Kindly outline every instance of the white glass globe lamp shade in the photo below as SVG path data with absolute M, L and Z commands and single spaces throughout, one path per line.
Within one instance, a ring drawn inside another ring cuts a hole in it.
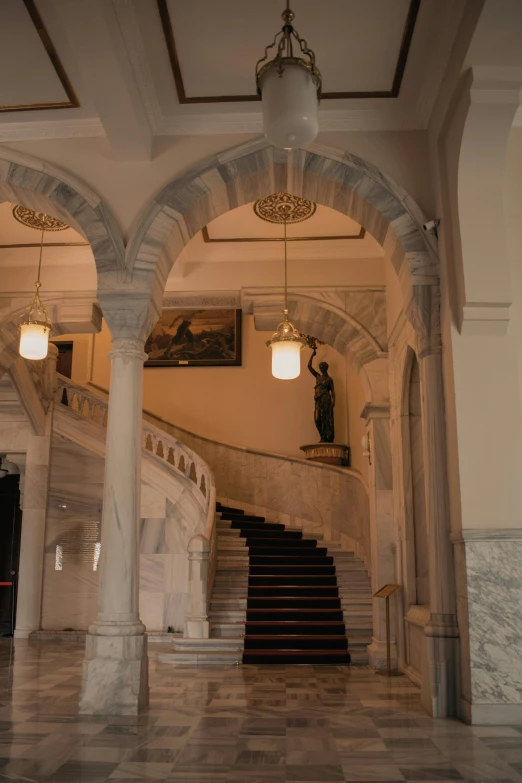
M 300 354 L 303 346 L 298 342 L 290 340 L 282 340 L 284 341 L 272 343 L 272 374 L 275 378 L 283 380 L 291 380 L 300 376 Z
M 19 352 L 22 357 L 31 360 L 40 360 L 47 357 L 49 340 L 50 328 L 48 324 L 38 323 L 25 323 L 20 326 L 20 335 Z
M 267 347 L 270 347 L 272 351 L 272 373 L 273 377 L 283 380 L 291 380 L 300 376 L 300 352 L 306 343 L 306 339 L 300 334 L 289 320 L 288 315 L 288 309 L 283 310 L 284 320 L 278 326 L 276 331 L 266 343 Z
M 319 132 L 318 111 L 319 104 L 317 88 L 308 69 L 304 65 L 286 63 L 280 74 L 278 67 L 272 67 L 265 71 L 259 81 L 262 103 L 264 132 L 267 139 L 273 146 L 286 149 L 300 148 L 312 142 Z

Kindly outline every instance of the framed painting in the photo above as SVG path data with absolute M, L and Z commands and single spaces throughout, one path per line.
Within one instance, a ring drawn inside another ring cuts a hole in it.
M 145 366 L 153 367 L 166 366 L 241 366 L 241 309 L 165 309 L 144 346 L 148 357 Z

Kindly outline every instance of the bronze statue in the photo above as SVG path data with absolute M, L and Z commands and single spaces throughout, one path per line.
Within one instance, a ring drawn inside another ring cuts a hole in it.
M 316 379 L 315 392 L 314 391 L 315 407 L 314 419 L 316 427 L 320 435 L 322 443 L 333 443 L 334 439 L 334 416 L 335 396 L 334 383 L 332 378 L 328 374 L 328 363 L 324 361 L 319 364 L 320 374 L 312 366 L 313 359 L 316 355 L 316 346 L 313 344 L 313 350 L 308 363 L 308 369 L 313 374 Z

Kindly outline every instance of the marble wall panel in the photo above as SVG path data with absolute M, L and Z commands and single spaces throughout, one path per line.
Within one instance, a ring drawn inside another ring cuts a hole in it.
M 487 540 L 466 540 L 467 591 L 469 624 L 471 681 L 471 696 L 473 705 L 482 704 L 499 705 L 513 704 L 522 705 L 522 535 L 503 540 L 498 538 L 500 531 L 491 531 L 491 537 Z

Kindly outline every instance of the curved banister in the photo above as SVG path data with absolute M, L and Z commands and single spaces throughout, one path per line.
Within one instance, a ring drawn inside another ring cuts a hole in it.
M 147 421 L 143 420 L 142 447 L 152 455 L 167 465 L 169 469 L 181 474 L 187 479 L 191 479 L 199 490 L 198 501 L 203 508 L 208 511 L 212 487 L 215 489 L 213 476 L 208 465 L 197 454 L 176 438 Z M 63 376 L 57 375 L 56 401 L 95 423 L 107 427 L 108 400 Z M 213 522 L 206 513 L 206 528 Z
M 142 448 L 163 465 L 168 470 L 183 476 L 184 480 L 192 481 L 197 489 L 194 495 L 200 506 L 205 519 L 205 530 L 199 536 L 207 540 L 208 544 L 205 550 L 205 560 L 208 560 L 205 583 L 189 577 L 189 606 L 208 608 L 212 591 L 217 557 L 216 534 L 216 490 L 214 477 L 207 463 L 191 449 L 175 437 L 143 418 Z M 55 404 L 64 406 L 75 413 L 102 427 L 107 428 L 109 401 L 107 397 L 86 388 L 57 373 Z M 191 538 L 188 545 L 189 563 L 190 567 Z M 199 612 L 198 621 L 202 619 Z

